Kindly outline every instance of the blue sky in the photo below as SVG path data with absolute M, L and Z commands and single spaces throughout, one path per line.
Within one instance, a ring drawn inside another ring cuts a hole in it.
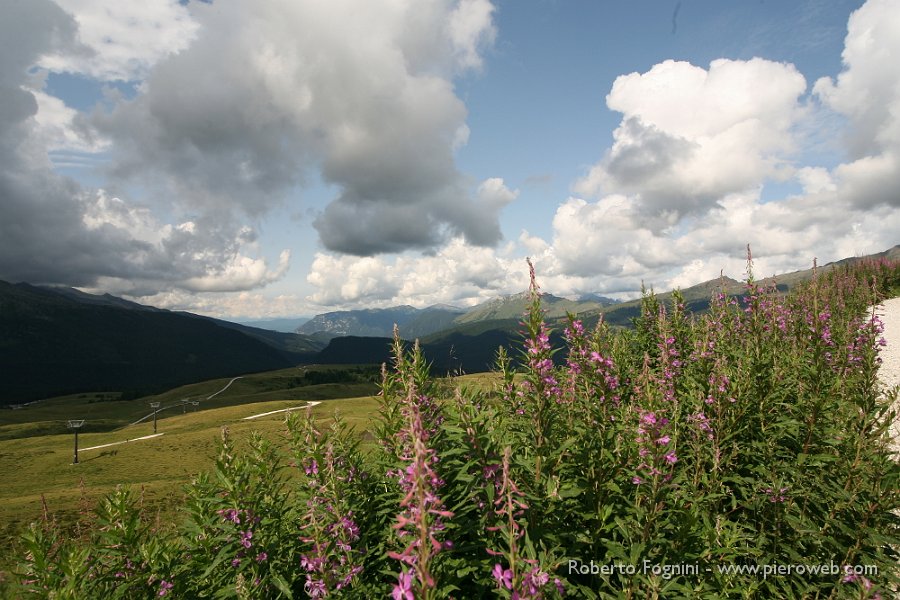
M 232 318 L 307 315 L 340 308 L 447 302 L 465 306 L 526 287 L 526 255 L 534 259 L 544 289 L 564 296 L 590 292 L 632 298 L 643 283 L 659 288 L 692 285 L 724 273 L 741 278 L 745 244 L 753 245 L 757 274 L 769 275 L 851 255 L 881 251 L 900 242 L 900 76 L 890 61 L 900 54 L 900 0 L 789 2 L 506 0 L 193 2 L 70 0 L 1 1 L 0 98 L 0 279 L 72 286 L 122 295 L 145 303 Z

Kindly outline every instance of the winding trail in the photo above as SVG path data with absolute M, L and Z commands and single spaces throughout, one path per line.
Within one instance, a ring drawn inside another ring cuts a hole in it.
M 232 379 L 220 390 L 207 397 L 206 399 L 209 400 L 228 389 L 237 379 L 243 378 L 243 376 L 239 376 Z
M 159 408 L 138 420 L 123 427 L 130 427 L 141 423 L 147 420 L 153 416 L 155 411 L 158 415 L 158 413 L 183 404 L 188 399 L 183 399 L 180 403 L 172 404 L 165 407 Z M 205 398 L 208 400 L 227 390 L 237 379 L 243 378 L 243 376 L 233 377 L 222 389 Z
M 266 412 L 242 418 L 241 420 L 251 420 L 275 414 L 315 407 L 322 402 L 318 401 L 308 401 L 302 406 L 293 407 Z M 145 436 L 84 448 L 79 449 L 80 452 L 105 448 L 132 442 L 151 439 L 159 437 L 165 434 L 165 432 Z M 233 379 L 222 389 L 206 399 L 211 398 L 221 392 L 228 388 L 235 379 L 239 379 L 240 377 Z
M 251 420 L 270 415 L 280 413 L 310 408 L 317 405 L 321 403 L 320 401 L 307 401 L 307 404 L 305 406 L 293 407 L 284 409 L 276 410 L 245 417 L 241 420 Z
M 136 438 L 128 439 L 121 441 L 109 443 L 101 445 L 84 448 L 79 449 L 80 452 L 104 448 L 114 446 L 131 442 L 155 438 L 164 435 L 164 432 L 162 433 L 153 434 Z

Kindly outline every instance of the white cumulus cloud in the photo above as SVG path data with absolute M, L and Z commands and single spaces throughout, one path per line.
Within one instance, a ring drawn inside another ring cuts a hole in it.
M 472 195 L 465 177 L 456 169 L 454 152 L 467 138 L 465 103 L 454 93 L 453 77 L 481 66 L 481 52 L 494 40 L 493 5 L 486 0 L 436 0 L 413 2 L 335 0 L 318 3 L 277 0 L 272 2 L 191 4 L 199 28 L 192 44 L 158 64 L 149 74 L 138 97 L 94 115 L 94 124 L 113 141 L 116 155 L 113 172 L 124 181 L 136 181 L 157 187 L 164 194 L 192 207 L 262 215 L 316 172 L 339 192 L 313 221 L 322 242 L 328 250 L 362 256 L 408 249 L 433 249 L 451 237 L 462 236 L 475 245 L 490 246 L 500 241 L 499 214 L 502 203 L 487 204 Z
M 441 303 L 468 305 L 500 295 L 523 291 L 527 286 L 527 272 L 524 259 L 505 255 L 492 248 L 473 246 L 459 237 L 450 240 L 433 255 L 418 255 L 407 252 L 393 257 L 382 256 L 372 257 L 339 256 L 327 253 L 317 253 L 307 279 L 318 290 L 308 298 L 312 303 L 323 306 L 384 306 L 408 304 L 420 307 Z
M 118 80 L 129 81 L 143 79 L 156 62 L 188 47 L 196 34 L 198 25 L 191 16 L 187 7 L 175 0 L 117 0 L 113 2 L 102 0 L 55 0 L 56 4 L 71 15 L 77 24 L 80 46 L 76 51 L 48 52 L 39 59 L 39 65 L 51 71 L 81 74 L 105 81 Z
M 623 114 L 623 120 L 614 133 L 614 143 L 605 156 L 574 188 L 582 196 L 593 196 L 617 193 L 630 195 L 649 226 L 656 232 L 671 226 L 687 215 L 698 214 L 714 206 L 716 200 L 728 194 L 753 188 L 767 179 L 784 179 L 790 172 L 788 159 L 795 148 L 791 130 L 802 110 L 798 100 L 806 88 L 805 78 L 791 65 L 755 58 L 748 61 L 720 59 L 713 61 L 708 69 L 670 60 L 657 64 L 644 74 L 634 73 L 617 77 L 607 98 L 607 107 Z

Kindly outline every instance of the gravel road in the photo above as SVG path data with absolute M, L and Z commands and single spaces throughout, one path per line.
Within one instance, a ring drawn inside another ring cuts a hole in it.
M 879 377 L 886 389 L 900 384 L 900 298 L 892 298 L 877 307 L 876 312 L 884 323 L 884 337 L 887 342 L 887 346 L 882 348 L 881 357 L 883 361 L 879 371 Z M 900 418 L 896 418 L 890 429 L 895 450 L 900 453 Z

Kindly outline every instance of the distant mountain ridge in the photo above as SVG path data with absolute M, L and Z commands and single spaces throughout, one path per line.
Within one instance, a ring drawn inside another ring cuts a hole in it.
M 286 333 L 295 333 L 298 328 L 310 320 L 311 317 L 297 317 L 295 318 L 274 318 L 270 319 L 236 320 L 236 323 L 250 327 Z
M 313 335 L 327 334 L 328 338 L 345 336 L 368 337 L 392 337 L 394 323 L 398 326 L 401 337 L 405 339 L 422 338 L 449 329 L 468 324 L 490 321 L 501 321 L 521 318 L 527 309 L 530 299 L 528 291 L 492 299 L 469 309 L 464 309 L 444 304 L 418 309 L 408 305 L 379 309 L 360 309 L 328 312 L 318 315 L 297 329 L 298 333 Z M 574 301 L 549 294 L 542 294 L 542 303 L 549 317 L 561 317 L 570 312 L 577 314 L 615 304 L 616 300 L 592 294 Z
M 493 299 L 479 305 L 468 311 L 456 320 L 457 324 L 471 323 L 490 320 L 520 319 L 528 309 L 530 302 L 530 295 L 528 291 L 518 293 Z M 606 297 L 604 302 L 593 300 L 572 300 L 547 293 L 541 293 L 542 308 L 548 318 L 555 318 L 564 317 L 568 314 L 580 314 L 590 310 L 597 310 L 617 302 Z
M 369 337 L 392 337 L 395 323 L 399 327 L 401 337 L 421 337 L 442 329 L 451 323 L 464 310 L 446 305 L 435 306 L 422 309 L 418 309 L 408 305 L 379 309 L 365 309 L 329 312 L 317 315 L 297 329 L 297 333 L 310 335 L 315 334 L 327 334 L 332 337 L 356 336 Z
M 530 300 L 528 293 L 519 293 L 490 300 L 460 315 L 447 327 L 420 337 L 423 350 L 437 370 L 455 371 L 459 369 L 471 372 L 489 368 L 498 345 L 504 345 L 515 356 L 515 349 L 521 342 L 521 321 Z M 588 328 L 594 327 L 601 318 L 612 327 L 631 327 L 633 319 L 640 315 L 641 299 L 619 302 L 597 295 L 585 294 L 572 301 L 549 294 L 542 294 L 542 306 L 552 330 L 560 331 L 568 313 L 576 314 Z M 333 339 L 320 356 L 338 362 L 359 363 L 369 354 L 379 362 L 384 358 L 389 337 L 386 332 L 380 340 L 355 337 Z M 745 283 L 725 276 L 680 289 L 688 312 L 701 313 L 708 309 L 712 295 L 720 290 L 731 296 L 739 296 L 745 292 Z M 756 280 L 762 285 L 775 285 L 783 293 L 813 277 L 812 268 Z M 819 266 L 820 272 L 862 260 L 886 258 L 900 261 L 900 244 L 886 251 L 871 255 L 848 258 Z M 658 300 L 665 303 L 671 302 L 672 291 L 656 292 Z M 352 311 L 340 311 L 334 314 L 345 314 Z M 403 336 L 409 340 L 414 336 Z
M 391 337 L 393 325 L 397 324 L 404 339 L 424 338 L 432 341 L 456 331 L 468 333 L 486 331 L 483 323 L 509 331 L 515 330 L 530 302 L 528 291 L 498 297 L 468 309 L 460 309 L 443 305 L 420 309 L 404 306 L 381 309 L 366 309 L 335 311 L 318 315 L 301 327 L 298 332 L 329 339 L 340 336 L 375 337 Z M 594 293 L 581 294 L 573 300 L 542 292 L 542 306 L 548 319 L 553 320 L 564 319 L 568 313 L 577 315 L 590 323 L 595 322 L 602 315 L 608 323 L 624 326 L 630 325 L 631 319 L 639 314 L 640 300 L 619 301 Z M 681 290 L 690 309 L 696 311 L 705 310 L 712 292 L 722 289 L 729 294 L 739 294 L 743 288 L 743 283 L 727 276 L 709 280 Z M 762 284 L 774 283 L 783 291 L 811 278 L 813 272 L 811 268 L 757 280 Z M 870 255 L 846 258 L 822 265 L 818 269 L 825 270 L 862 260 L 883 258 L 900 260 L 900 244 L 887 250 Z M 663 301 L 671 297 L 671 291 L 658 294 Z
M 120 391 L 134 394 L 153 392 L 196 381 L 288 367 L 313 360 L 324 344 L 304 336 L 257 329 L 188 313 L 179 313 L 142 305 L 108 295 L 96 296 L 68 288 L 39 287 L 23 283 L 15 284 L 0 281 L 0 363 L 3 367 L 0 383 L 0 405 L 57 395 L 87 391 Z
M 467 310 L 443 304 L 419 310 L 409 306 L 359 311 L 337 311 L 317 316 L 319 324 L 300 328 L 326 327 L 312 335 L 273 331 L 183 312 L 175 312 L 143 305 L 106 294 L 94 295 L 70 288 L 55 288 L 0 282 L 0 405 L 56 395 L 94 391 L 151 392 L 201 380 L 283 368 L 303 363 L 373 364 L 387 359 L 394 322 L 405 340 L 420 339 L 425 353 L 437 372 L 476 372 L 491 368 L 498 346 L 506 346 L 515 357 L 521 347 L 521 321 L 530 300 L 527 292 L 501 297 Z M 543 293 L 542 304 L 556 345 L 567 313 L 574 313 L 590 328 L 602 318 L 612 326 L 628 326 L 640 312 L 641 301 L 614 302 L 600 296 L 584 295 L 572 300 Z M 744 294 L 745 284 L 724 276 L 680 290 L 688 311 L 698 313 L 707 309 L 711 295 L 719 289 L 732 296 Z M 775 284 L 782 293 L 813 277 L 813 268 L 758 280 L 762 284 Z M 900 245 L 880 253 L 844 259 L 817 267 L 821 272 L 856 261 L 885 258 L 900 261 Z M 661 302 L 671 302 L 672 292 L 656 293 Z M 346 335 L 361 327 L 368 335 Z

